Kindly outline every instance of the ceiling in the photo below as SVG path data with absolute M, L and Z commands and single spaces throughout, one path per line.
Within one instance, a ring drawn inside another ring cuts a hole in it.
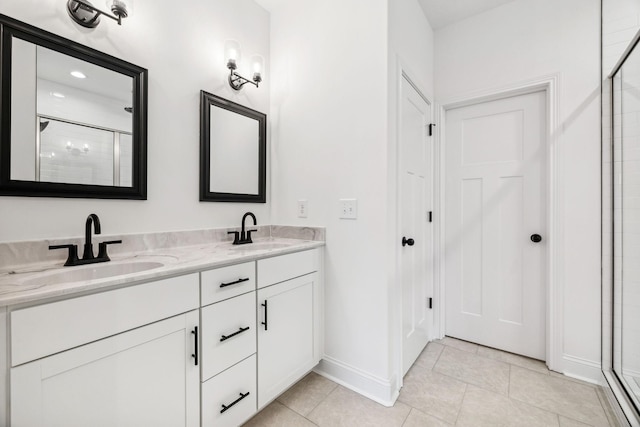
M 431 25 L 434 30 L 438 29 L 453 23 L 513 1 L 515 0 L 418 0 L 418 1 Z

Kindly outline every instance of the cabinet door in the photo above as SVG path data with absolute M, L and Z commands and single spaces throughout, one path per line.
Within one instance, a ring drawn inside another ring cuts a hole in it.
M 192 333 L 198 325 L 198 311 L 193 311 L 23 365 L 11 369 L 11 420 L 14 427 L 69 426 L 133 426 L 197 426 L 199 422 L 199 367 L 194 364 L 195 341 L 196 335 Z
M 317 363 L 314 353 L 314 274 L 311 274 L 258 290 L 258 409 L 263 407 L 305 374 Z

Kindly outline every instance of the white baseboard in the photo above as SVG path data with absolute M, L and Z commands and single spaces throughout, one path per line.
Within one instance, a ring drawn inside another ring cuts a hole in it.
M 316 367 L 313 371 L 343 386 L 387 407 L 393 406 L 399 395 L 399 390 L 395 389 L 394 384 L 397 382 L 393 379 L 387 380 L 372 375 L 340 361 L 325 356 Z
M 601 363 L 565 354 L 564 353 L 562 358 L 563 362 L 563 369 L 562 373 L 567 376 L 597 385 L 603 385 L 603 380 Z

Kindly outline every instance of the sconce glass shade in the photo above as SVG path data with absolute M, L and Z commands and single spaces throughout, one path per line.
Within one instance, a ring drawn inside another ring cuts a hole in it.
M 253 80 L 258 83 L 262 81 L 263 77 L 264 69 L 264 58 L 260 55 L 253 55 L 251 58 L 251 65 L 253 73 Z
M 133 15 L 133 0 L 107 0 L 106 3 L 107 10 L 111 12 L 116 16 L 123 18 L 130 17 Z
M 230 39 L 225 41 L 224 49 L 225 51 L 225 60 L 229 69 L 236 70 L 237 66 L 241 59 L 241 48 L 239 42 L 235 40 Z

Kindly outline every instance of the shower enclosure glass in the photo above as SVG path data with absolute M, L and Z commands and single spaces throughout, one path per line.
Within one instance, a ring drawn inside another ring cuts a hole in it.
M 626 393 L 629 402 L 637 411 L 640 406 L 640 50 L 636 44 L 613 74 L 610 82 L 612 89 L 612 141 L 613 241 L 613 257 L 612 332 L 613 344 L 611 353 L 612 371 Z

